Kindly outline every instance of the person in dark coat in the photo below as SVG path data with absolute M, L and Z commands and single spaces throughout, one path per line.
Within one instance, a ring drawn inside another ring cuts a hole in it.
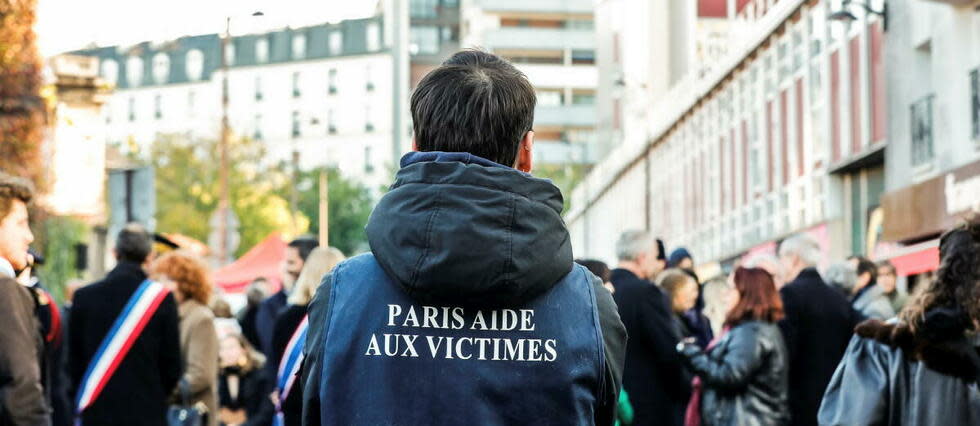
M 703 313 L 705 305 L 703 294 L 703 287 L 699 278 L 694 270 L 694 261 L 692 256 L 686 248 L 681 247 L 674 250 L 669 257 L 667 264 L 669 268 L 675 268 L 683 271 L 693 278 L 697 289 L 697 297 L 694 306 L 684 312 L 683 316 L 692 336 L 696 338 L 698 346 L 705 347 L 713 340 L 714 335 L 710 321 Z
M 288 295 L 294 283 L 301 272 L 306 259 L 310 252 L 319 245 L 315 239 L 308 237 L 300 237 L 290 242 L 285 249 L 284 274 L 280 291 L 272 295 L 260 304 L 256 314 L 256 331 L 259 341 L 259 348 L 268 359 L 272 356 L 272 343 L 275 321 L 279 313 L 287 304 Z
M 845 297 L 825 283 L 815 268 L 821 257 L 819 244 L 809 235 L 801 234 L 784 241 L 779 248 L 779 254 L 786 277 L 796 277 L 780 289 L 786 317 L 780 324 L 790 355 L 790 368 L 789 372 L 791 425 L 816 425 L 818 408 L 825 389 L 847 346 L 859 317 Z
M 253 280 L 249 285 L 246 291 L 246 296 L 247 304 L 238 314 L 237 319 L 243 335 L 253 346 L 258 346 L 260 342 L 256 325 L 258 309 L 261 303 L 266 299 L 268 282 L 265 277 L 260 277 Z
M 706 351 L 689 340 L 677 346 L 698 378 L 701 393 L 689 406 L 687 424 L 697 424 L 697 418 L 703 426 L 739 425 L 780 426 L 789 422 L 788 394 L 788 353 L 777 323 L 783 316 L 782 304 L 771 275 L 764 270 L 756 268 L 738 268 L 731 276 L 729 285 L 735 289 L 732 308 L 728 312 L 725 324 L 728 332 Z
M 976 424 L 980 421 L 980 333 L 980 267 L 980 223 L 960 225 L 940 237 L 940 266 L 937 278 L 902 311 L 898 321 L 885 323 L 878 320 L 869 320 L 860 324 L 824 395 L 819 414 L 819 424 L 828 426 L 899 425 L 942 426 Z
M 277 374 L 289 343 L 302 321 L 307 315 L 307 308 L 316 291 L 321 279 L 340 262 L 344 259 L 344 255 L 334 247 L 317 247 L 308 255 L 301 273 L 295 284 L 287 305 L 279 314 L 276 321 L 273 337 L 273 351 L 272 358 L 266 363 L 268 376 L 274 378 L 277 383 L 279 379 Z M 300 387 L 294 385 L 284 400 L 281 394 L 276 394 L 275 399 L 280 399 L 280 409 L 276 411 L 282 413 L 285 426 L 297 426 L 301 424 L 302 416 L 302 392 Z
M 0 173 L 0 426 L 27 425 L 51 425 L 50 410 L 45 394 L 42 372 L 44 352 L 44 342 L 39 321 L 35 315 L 36 304 L 29 290 L 15 279 L 17 272 L 28 268 L 33 260 L 27 251 L 34 238 L 30 229 L 27 205 L 33 197 L 33 188 L 28 181 Z
M 224 425 L 259 426 L 267 426 L 272 423 L 274 408 L 267 391 L 271 387 L 268 376 L 264 371 L 265 357 L 253 348 L 241 334 L 229 334 L 221 339 L 219 352 L 220 374 L 218 381 L 219 406 L 218 419 Z
M 685 315 L 695 304 L 698 294 L 698 283 L 687 273 L 679 269 L 668 269 L 658 277 L 659 285 L 670 304 L 672 318 L 681 338 L 697 338 L 693 326 Z M 710 341 L 704 343 L 704 348 Z
M 621 318 L 631 339 L 626 350 L 626 360 L 623 373 L 623 388 L 628 392 L 635 411 L 634 425 L 680 425 L 683 421 L 685 408 L 691 392 L 690 375 L 684 366 L 682 357 L 674 349 L 681 338 L 674 324 L 667 299 L 658 287 L 647 280 L 659 272 L 658 249 L 655 239 L 644 231 L 626 231 L 620 237 L 616 246 L 619 263 L 618 268 L 612 271 L 611 280 L 615 288 L 613 295 Z
M 534 89 L 522 73 L 501 57 L 476 50 L 465 50 L 455 54 L 423 78 L 411 97 L 416 152 L 405 154 L 390 190 L 378 201 L 365 230 L 372 251 L 343 261 L 324 279 L 309 307 L 309 325 L 304 362 L 304 425 L 370 425 L 396 422 L 402 425 L 461 424 L 612 424 L 615 418 L 626 334 L 609 293 L 587 268 L 574 264 L 570 237 L 560 214 L 563 205 L 560 191 L 549 180 L 532 177 Z
M 82 425 L 121 425 L 165 426 L 169 398 L 181 376 L 181 360 L 177 305 L 172 294 L 167 294 L 100 394 L 89 407 L 81 413 Z M 151 236 L 143 227 L 131 223 L 120 232 L 114 249 L 118 263 L 103 280 L 77 290 L 74 297 L 70 320 L 69 349 L 72 389 L 72 395 L 76 395 L 91 361 L 115 322 L 132 296 L 147 278 L 142 266 L 151 252 Z

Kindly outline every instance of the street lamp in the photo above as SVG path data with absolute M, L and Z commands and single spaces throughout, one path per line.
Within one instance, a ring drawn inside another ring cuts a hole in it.
M 225 31 L 221 40 L 220 54 L 222 75 L 222 110 L 221 131 L 219 143 L 220 162 L 219 179 L 219 186 L 220 196 L 217 214 L 218 218 L 218 252 L 217 261 L 218 265 L 222 265 L 229 260 L 229 223 L 237 222 L 233 211 L 230 207 L 230 200 L 228 152 L 230 129 L 228 114 L 229 86 L 228 82 L 229 66 L 227 58 L 227 51 L 231 37 L 230 30 L 231 16 L 227 16 Z M 265 14 L 260 11 L 251 13 L 251 17 L 261 17 Z
M 881 10 L 872 9 L 867 2 L 854 2 L 851 0 L 844 0 L 842 4 L 842 9 L 832 13 L 828 16 L 829 20 L 848 23 L 855 21 L 857 18 L 853 13 L 849 11 L 849 6 L 853 4 L 864 9 L 866 13 L 877 15 L 881 17 L 885 29 L 887 30 L 887 3 L 883 3 Z

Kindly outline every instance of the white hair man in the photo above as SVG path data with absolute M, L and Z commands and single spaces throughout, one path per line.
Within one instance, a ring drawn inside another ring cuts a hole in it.
M 810 235 L 800 234 L 787 239 L 780 245 L 779 256 L 785 276 L 791 281 L 780 289 L 786 318 L 780 323 L 790 354 L 789 382 L 791 415 L 795 425 L 816 425 L 818 408 L 824 392 L 847 346 L 858 318 L 847 299 L 839 292 L 826 284 L 816 269 L 821 257 L 820 246 Z
M 745 263 L 745 266 L 749 268 L 759 268 L 768 272 L 772 277 L 775 285 L 777 289 L 781 289 L 785 285 L 786 281 L 785 274 L 783 270 L 783 266 L 779 258 L 772 254 L 759 254 L 749 258 Z
M 659 424 L 666 425 L 682 425 L 684 418 L 684 412 L 690 393 L 690 378 L 680 358 L 674 348 L 680 340 L 679 332 L 674 327 L 666 298 L 659 288 L 651 282 L 663 267 L 663 263 L 658 259 L 659 251 L 657 241 L 650 233 L 643 231 L 625 231 L 620 237 L 616 245 L 618 268 L 612 271 L 610 280 L 616 290 L 613 296 L 618 306 L 619 314 L 630 338 L 626 353 L 626 360 L 623 373 L 623 387 L 628 392 L 635 411 L 634 424 L 641 425 Z

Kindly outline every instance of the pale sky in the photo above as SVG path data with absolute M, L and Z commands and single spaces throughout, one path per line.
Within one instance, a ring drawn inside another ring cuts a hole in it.
M 296 27 L 368 16 L 374 12 L 378 0 L 109 0 L 39 0 L 35 29 L 41 55 L 45 57 L 84 47 L 92 43 L 102 46 L 134 44 L 143 41 L 164 41 L 188 35 L 224 32 L 225 17 L 232 16 L 232 34 L 238 34 L 288 26 Z M 257 19 L 250 16 L 256 10 L 264 12 L 265 16 Z

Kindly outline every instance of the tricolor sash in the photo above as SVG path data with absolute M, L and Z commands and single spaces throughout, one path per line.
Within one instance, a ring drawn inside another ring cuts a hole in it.
M 76 416 L 78 416 L 95 401 L 123 360 L 132 346 L 169 292 L 169 290 L 161 284 L 146 279 L 131 297 L 107 334 L 89 364 L 81 382 L 76 399 Z
M 276 409 L 277 413 L 276 418 L 276 425 L 284 425 L 282 410 L 282 405 L 288 396 L 291 389 L 294 384 L 297 373 L 304 357 L 303 353 L 308 327 L 308 317 L 305 315 L 290 339 L 286 347 L 279 365 L 277 376 L 277 387 L 279 395 Z

